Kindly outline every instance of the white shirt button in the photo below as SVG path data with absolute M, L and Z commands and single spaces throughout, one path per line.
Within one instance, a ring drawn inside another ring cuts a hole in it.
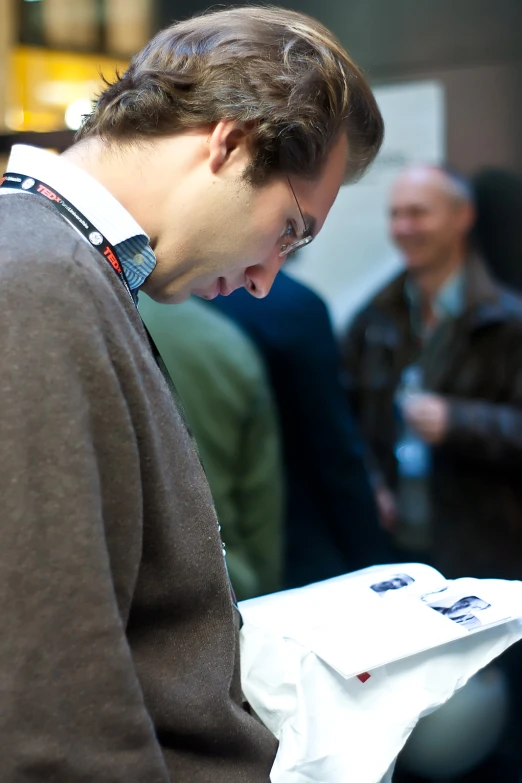
M 141 253 L 137 253 L 133 258 L 133 262 L 137 265 L 141 265 L 145 260 L 145 256 Z

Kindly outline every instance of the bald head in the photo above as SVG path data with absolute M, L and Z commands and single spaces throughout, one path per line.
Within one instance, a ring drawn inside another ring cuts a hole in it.
M 464 257 L 467 237 L 473 224 L 474 216 L 471 193 L 465 182 L 435 166 L 417 165 L 405 169 L 397 178 L 392 188 L 390 198 L 390 231 L 392 238 L 403 254 L 406 266 L 413 272 L 421 273 L 435 265 L 443 265 L 458 255 Z
M 417 164 L 408 167 L 401 172 L 395 181 L 393 189 L 410 186 L 427 188 L 438 193 L 454 203 L 465 202 L 472 203 L 472 191 L 464 179 L 437 166 L 424 164 Z

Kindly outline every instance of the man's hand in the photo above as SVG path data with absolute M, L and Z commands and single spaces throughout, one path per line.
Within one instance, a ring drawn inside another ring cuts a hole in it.
M 428 443 L 434 445 L 440 444 L 445 438 L 448 430 L 449 420 L 449 405 L 443 397 L 431 394 L 418 394 L 406 403 L 403 410 L 404 417 L 409 425 L 413 427 L 423 440 Z
M 375 496 L 381 528 L 391 533 L 394 529 L 397 521 L 397 507 L 394 494 L 385 486 L 381 485 L 375 489 Z

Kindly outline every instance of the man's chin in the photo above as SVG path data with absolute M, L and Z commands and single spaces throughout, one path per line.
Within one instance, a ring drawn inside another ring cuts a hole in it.
M 205 300 L 210 301 L 216 298 L 220 294 L 219 290 L 213 289 L 209 291 L 196 290 L 192 292 L 192 295 Z
M 409 256 L 404 259 L 405 266 L 407 270 L 413 273 L 421 273 L 425 270 L 430 268 L 432 264 L 430 260 L 422 256 Z

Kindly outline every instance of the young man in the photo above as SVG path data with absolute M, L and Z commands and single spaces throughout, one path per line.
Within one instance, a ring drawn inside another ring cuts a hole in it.
M 0 447 L 2 638 L 0 646 L 0 779 L 6 783 L 43 779 L 61 782 L 234 783 L 267 781 L 276 749 L 275 739 L 243 708 L 239 675 L 238 621 L 224 564 L 218 526 L 206 480 L 182 416 L 161 373 L 133 301 L 140 287 L 159 301 L 178 302 L 193 293 L 209 298 L 244 285 L 255 296 L 265 296 L 286 255 L 318 233 L 344 179 L 361 173 L 377 153 L 382 137 L 382 119 L 363 77 L 331 34 L 315 21 L 290 11 L 249 7 L 221 11 L 180 23 L 159 34 L 131 63 L 128 71 L 100 96 L 73 147 L 62 158 L 25 147 L 14 149 L 0 193 Z

